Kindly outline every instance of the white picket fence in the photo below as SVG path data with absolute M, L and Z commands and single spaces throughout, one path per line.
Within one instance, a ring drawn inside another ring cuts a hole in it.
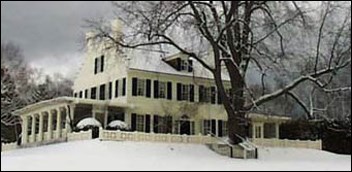
M 217 142 L 214 138 L 209 135 L 210 136 L 196 135 L 186 135 L 164 134 L 147 133 L 139 132 L 132 132 L 114 131 L 102 130 L 101 128 L 99 136 L 101 140 L 118 141 L 137 141 L 156 142 L 160 142 L 177 143 L 181 143 L 202 144 L 211 144 Z
M 92 130 L 88 130 L 88 131 L 75 132 L 71 133 L 67 133 L 67 140 L 68 142 L 73 141 L 88 140 L 92 139 Z
M 258 138 L 260 139 L 252 139 L 251 142 L 258 146 L 271 147 L 287 147 L 300 148 L 304 148 L 321 150 L 322 148 L 322 141 L 320 140 L 310 141 L 312 140 L 297 140 L 279 139 L 264 139 Z

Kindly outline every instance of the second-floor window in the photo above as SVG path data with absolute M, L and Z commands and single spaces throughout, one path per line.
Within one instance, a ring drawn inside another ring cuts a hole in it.
M 177 100 L 184 100 L 192 102 L 194 101 L 194 85 L 190 84 L 185 84 L 177 83 Z
M 159 82 L 159 98 L 166 98 L 166 82 Z
M 144 96 L 145 92 L 145 80 L 143 79 L 138 79 L 137 82 L 137 96 Z
M 102 56 L 95 58 L 94 70 L 94 74 L 101 73 L 104 71 L 104 67 L 105 59 L 103 54 Z

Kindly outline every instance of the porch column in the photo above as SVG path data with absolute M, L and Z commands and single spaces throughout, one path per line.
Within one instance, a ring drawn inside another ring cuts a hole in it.
M 52 112 L 50 109 L 48 112 L 48 140 L 52 139 L 52 127 L 53 129 L 52 124 Z
M 275 138 L 278 139 L 279 139 L 279 134 L 280 136 L 279 129 L 280 123 L 275 123 Z
M 107 125 L 108 121 L 108 109 L 106 109 L 104 115 L 104 122 L 103 126 L 104 124 L 104 129 L 106 129 L 106 128 L 108 124 Z
M 35 115 L 32 115 L 32 119 L 31 130 L 32 130 L 31 135 L 31 142 L 35 142 L 36 140 L 36 130 L 35 132 L 36 119 Z
M 255 139 L 256 137 L 256 123 L 252 123 L 252 139 Z
M 43 121 L 44 115 L 42 111 L 39 115 L 39 141 L 43 141 Z
M 56 131 L 57 129 L 56 133 L 57 133 L 56 137 L 59 138 L 61 137 L 61 116 L 62 114 L 60 108 L 55 109 L 57 110 L 57 118 Z
M 74 120 L 75 122 L 74 118 L 75 120 L 75 107 L 77 107 L 73 104 L 71 104 L 69 105 L 70 111 L 70 115 L 69 113 L 70 117 L 69 115 L 70 119 L 69 121 L 72 122 L 73 127 L 75 127 L 74 124 L 75 126 Z M 72 131 L 72 128 L 71 129 Z
M 28 141 L 28 117 L 26 116 L 22 116 L 22 144 L 26 144 Z
M 261 139 L 264 139 L 264 123 L 261 123 L 260 126 L 261 130 L 260 128 L 261 134 Z
M 69 108 L 66 106 L 65 107 L 66 117 L 66 121 L 65 126 L 67 133 L 70 133 L 72 130 L 70 124 Z

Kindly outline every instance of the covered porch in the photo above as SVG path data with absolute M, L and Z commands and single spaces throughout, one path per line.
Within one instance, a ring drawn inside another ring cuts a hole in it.
M 280 125 L 292 119 L 289 117 L 273 115 L 269 115 L 260 113 L 249 113 L 247 117 L 250 120 L 249 137 L 253 139 L 279 139 L 280 135 Z
M 20 116 L 22 120 L 22 128 L 21 145 L 32 145 L 43 144 L 53 142 L 66 141 L 68 133 L 72 132 L 75 128 L 76 124 L 81 120 L 88 117 L 95 117 L 102 125 L 105 129 L 109 121 L 118 119 L 123 120 L 127 108 L 132 107 L 123 103 L 116 103 L 110 104 L 109 102 L 96 100 L 72 98 L 70 97 L 62 97 L 54 99 L 40 102 L 15 111 L 15 114 Z

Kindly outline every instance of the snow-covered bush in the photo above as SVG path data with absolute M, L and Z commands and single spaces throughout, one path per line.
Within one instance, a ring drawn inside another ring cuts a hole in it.
M 94 118 L 86 118 L 84 119 L 83 119 L 78 123 L 76 127 L 77 127 L 78 130 L 83 130 L 85 131 L 90 129 L 102 127 L 101 123 L 97 120 Z
M 128 131 L 130 130 L 128 126 L 128 124 L 127 124 L 123 121 L 117 120 L 113 120 L 115 121 L 110 122 L 108 126 L 107 127 L 108 130 L 115 130 Z

